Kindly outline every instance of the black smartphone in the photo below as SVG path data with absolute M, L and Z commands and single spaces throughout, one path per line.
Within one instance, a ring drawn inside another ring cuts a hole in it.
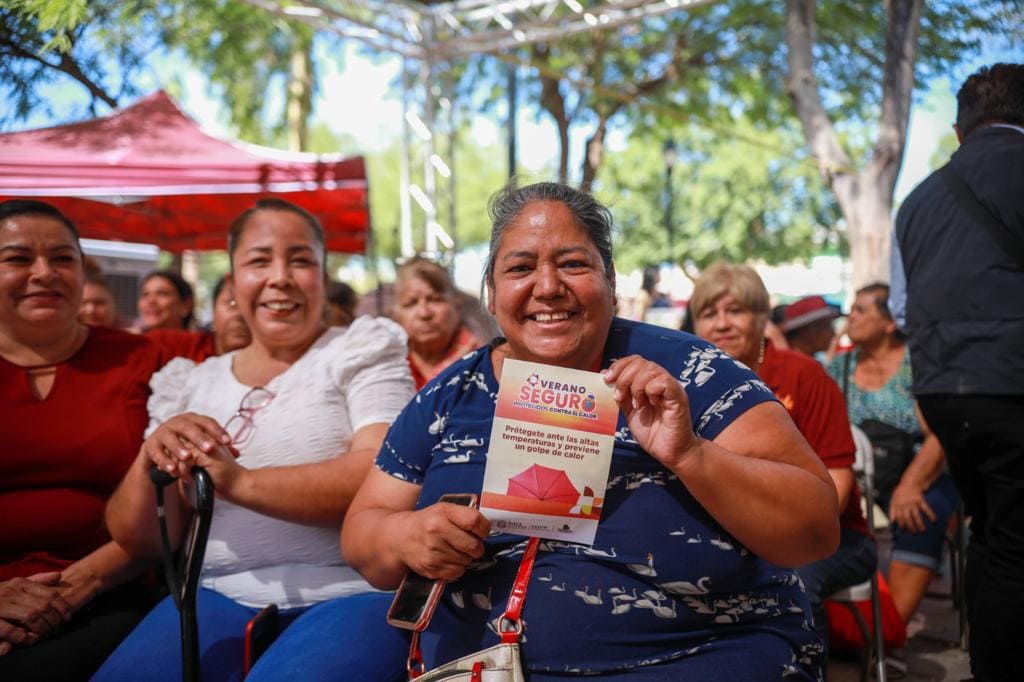
M 436 580 L 424 577 L 408 570 L 387 613 L 387 623 L 397 627 L 420 632 L 427 627 L 446 585 L 444 580 Z M 439 501 L 475 508 L 478 502 L 478 495 L 470 493 L 458 494 L 451 493 L 440 496 Z
M 245 632 L 244 649 L 244 675 L 248 675 L 249 671 L 259 658 L 275 639 L 278 633 L 278 608 L 276 604 L 270 604 L 262 610 L 248 622 Z

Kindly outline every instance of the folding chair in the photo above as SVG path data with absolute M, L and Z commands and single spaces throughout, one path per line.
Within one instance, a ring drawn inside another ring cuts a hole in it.
M 862 634 L 864 645 L 864 651 L 862 655 L 861 682 L 868 682 L 872 665 L 876 667 L 876 675 L 879 682 L 886 682 L 885 653 L 878 575 L 876 570 L 868 581 L 851 586 L 826 597 L 827 600 L 840 604 L 849 610 L 855 619 Z M 873 517 L 874 499 L 874 453 L 872 444 L 864 432 L 856 426 L 851 426 L 856 449 L 853 469 L 863 493 L 866 504 L 869 528 L 874 531 Z M 875 627 L 873 634 L 856 604 L 870 599 L 872 618 Z
M 966 600 L 966 585 L 965 581 L 967 545 L 968 539 L 966 511 L 962 500 L 955 511 L 955 523 L 952 533 L 947 534 L 945 541 L 948 548 L 951 574 L 951 598 L 958 613 L 959 635 L 959 643 L 962 650 L 968 651 L 968 616 Z

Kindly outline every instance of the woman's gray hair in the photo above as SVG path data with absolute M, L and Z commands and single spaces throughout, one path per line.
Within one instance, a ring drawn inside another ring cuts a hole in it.
M 492 196 L 488 205 L 488 212 L 492 222 L 492 231 L 485 271 L 485 282 L 493 285 L 495 258 L 505 232 L 509 226 L 529 204 L 536 202 L 559 202 L 566 206 L 574 217 L 577 225 L 587 234 L 599 253 L 604 265 L 606 277 L 610 280 L 613 276 L 612 233 L 613 219 L 610 211 L 590 194 L 562 183 L 544 182 L 518 187 L 514 179 Z

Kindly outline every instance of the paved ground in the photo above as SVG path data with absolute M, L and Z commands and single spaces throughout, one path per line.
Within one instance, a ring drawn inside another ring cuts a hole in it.
M 911 682 L 961 681 L 970 678 L 969 657 L 959 646 L 959 618 L 950 596 L 949 573 L 948 569 L 934 580 L 918 612 L 908 627 L 909 642 L 901 654 L 908 666 L 907 676 L 901 679 Z M 859 682 L 861 669 L 859 661 L 843 660 L 834 656 L 829 659 L 827 682 Z M 884 559 L 887 549 L 887 537 L 881 536 L 879 542 Z

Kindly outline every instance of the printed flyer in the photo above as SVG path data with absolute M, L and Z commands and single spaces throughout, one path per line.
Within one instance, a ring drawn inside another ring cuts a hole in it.
M 611 389 L 598 373 L 505 359 L 493 423 L 480 503 L 480 508 L 497 531 L 588 544 L 593 544 L 603 504 L 619 411 Z

